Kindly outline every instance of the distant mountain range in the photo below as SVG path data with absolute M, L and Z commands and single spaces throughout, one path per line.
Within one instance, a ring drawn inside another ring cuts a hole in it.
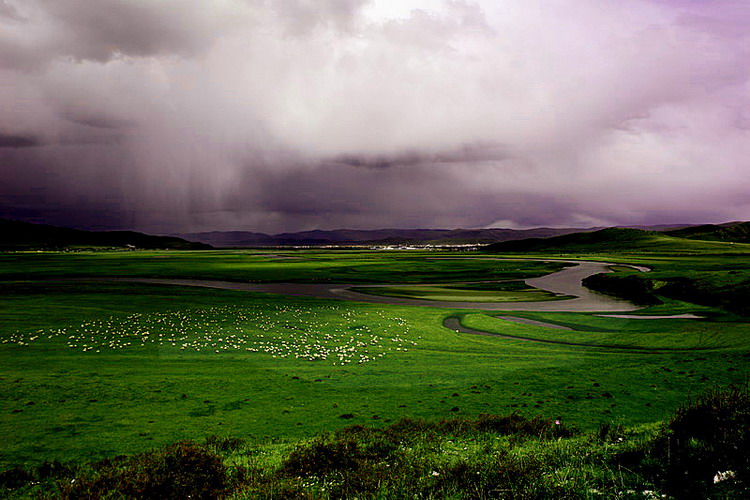
M 533 237 L 548 237 L 587 230 L 578 228 L 562 229 L 540 228 L 525 230 L 495 229 L 399 229 L 353 230 L 348 229 L 334 230 L 315 230 L 292 233 L 268 234 L 242 231 L 193 233 L 181 234 L 179 236 L 192 241 L 198 241 L 220 247 L 296 246 L 345 245 L 367 245 L 450 244 L 486 244 L 494 242 Z
M 595 231 L 603 228 L 538 228 L 521 230 L 505 229 L 396 229 L 361 230 L 342 229 L 338 230 L 317 230 L 289 233 L 271 234 L 241 231 L 221 231 L 177 234 L 188 240 L 205 243 L 218 247 L 308 246 L 336 245 L 424 245 L 489 244 L 499 242 L 521 240 L 531 238 L 547 238 L 569 234 Z M 660 225 L 658 226 L 633 226 L 631 227 L 655 230 L 663 230 L 687 227 L 683 225 Z
M 24 250 L 33 249 L 56 250 L 76 248 L 113 248 L 200 250 L 213 248 L 209 244 L 192 242 L 178 237 L 166 236 L 156 236 L 130 231 L 90 231 L 67 228 L 43 224 L 35 224 L 4 219 L 0 219 L 0 249 L 11 250 Z
M 647 244 L 660 236 L 700 240 L 750 243 L 750 222 L 733 222 L 715 225 L 671 225 L 631 226 L 627 228 L 540 228 L 520 230 L 506 229 L 439 229 L 317 230 L 269 235 L 264 233 L 240 231 L 221 231 L 183 234 L 168 236 L 157 236 L 131 231 L 88 231 L 47 225 L 0 219 L 0 249 L 58 249 L 100 247 L 197 250 L 218 247 L 226 248 L 294 246 L 445 245 L 488 245 L 491 251 L 530 251 L 555 248 L 568 249 L 591 245 L 616 245 L 620 242 Z

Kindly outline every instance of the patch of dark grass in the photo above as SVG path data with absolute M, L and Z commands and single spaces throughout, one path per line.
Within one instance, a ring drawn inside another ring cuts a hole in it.
M 619 440 L 622 440 L 625 433 L 625 429 L 623 425 L 610 422 L 603 422 L 593 434 L 596 440 L 600 442 L 615 442 Z
M 34 480 L 34 474 L 19 466 L 17 466 L 10 469 L 0 472 L 0 488 L 8 490 L 13 490 L 22 487 Z
M 122 497 L 144 499 L 159 498 L 163 499 L 206 498 L 216 498 L 227 488 L 227 471 L 220 457 L 206 448 L 188 441 L 173 444 L 165 448 L 128 457 L 121 457 L 100 462 L 93 466 L 93 471 L 60 485 L 60 497 L 64 499 Z
M 350 430 L 334 434 L 326 434 L 294 449 L 283 462 L 276 475 L 277 480 L 288 485 L 290 480 L 306 478 L 312 478 L 326 485 L 329 495 L 333 498 L 351 498 L 358 495 L 375 492 L 388 482 L 392 469 L 389 460 L 397 448 L 394 444 L 382 439 L 373 439 L 378 434 L 360 426 L 356 426 Z
M 326 494 L 332 498 L 368 497 L 376 492 L 395 491 L 422 497 L 440 497 L 462 491 L 476 491 L 479 497 L 493 496 L 491 492 L 525 491 L 538 482 L 542 472 L 541 465 L 528 458 L 519 458 L 505 450 L 479 462 L 463 460 L 450 464 L 430 465 L 430 460 L 420 454 L 439 452 L 439 442 L 451 438 L 471 440 L 483 434 L 511 437 L 510 447 L 530 439 L 537 440 L 555 439 L 574 435 L 577 431 L 564 427 L 561 423 L 537 417 L 531 418 L 517 414 L 505 415 L 480 415 L 477 419 L 458 418 L 430 421 L 419 419 L 404 418 L 386 428 L 372 428 L 359 425 L 350 426 L 333 433 L 323 435 L 295 448 L 282 463 L 276 474 L 278 479 L 287 481 L 297 478 L 314 480 L 326 485 Z
M 482 433 L 491 433 L 504 436 L 513 435 L 517 437 L 547 439 L 573 436 L 578 433 L 577 429 L 566 426 L 558 420 L 546 419 L 538 416 L 528 417 L 515 412 L 508 415 L 480 414 L 476 419 L 462 418 L 455 418 L 432 421 L 421 419 L 404 418 L 395 423 L 382 431 L 390 438 L 403 442 L 409 442 L 416 436 L 420 437 L 429 436 L 437 437 L 446 435 L 459 436 Z
M 0 472 L 0 495 L 5 494 L 31 486 L 44 484 L 52 489 L 51 484 L 58 480 L 72 477 L 75 473 L 76 469 L 73 465 L 57 461 L 46 461 L 37 466 L 27 469 L 20 466 L 16 466 L 10 469 Z
M 713 390 L 705 393 L 679 408 L 667 424 L 663 433 L 655 443 L 654 454 L 660 466 L 658 471 L 667 491 L 678 497 L 690 496 L 707 498 L 720 497 L 730 488 L 741 497 L 750 497 L 750 397 L 748 387 L 731 386 L 725 389 Z
M 532 457 L 517 457 L 505 451 L 495 453 L 482 461 L 462 461 L 439 468 L 431 472 L 432 480 L 420 493 L 426 498 L 442 498 L 446 496 L 460 498 L 564 498 L 555 494 L 543 480 L 544 464 Z

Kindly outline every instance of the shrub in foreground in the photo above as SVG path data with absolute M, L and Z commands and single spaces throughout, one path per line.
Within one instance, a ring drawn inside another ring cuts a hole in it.
M 662 473 L 666 489 L 676 496 L 723 497 L 728 489 L 745 498 L 750 497 L 750 393 L 747 387 L 731 386 L 727 389 L 710 391 L 678 409 L 667 425 L 664 435 L 657 441 L 656 454 L 663 468 Z
M 115 493 L 121 497 L 145 499 L 153 499 L 216 498 L 225 489 L 227 481 L 227 471 L 220 457 L 206 449 L 192 442 L 186 441 L 173 444 L 165 448 L 125 458 L 103 461 L 95 465 L 95 473 L 74 479 L 62 488 L 61 498 L 98 498 L 107 497 Z
M 515 496 L 542 488 L 544 464 L 533 458 L 510 453 L 514 443 L 555 439 L 572 435 L 576 431 L 565 428 L 561 423 L 537 417 L 530 418 L 517 414 L 505 415 L 481 415 L 476 419 L 457 418 L 434 421 L 405 418 L 385 428 L 377 429 L 357 425 L 324 435 L 296 447 L 285 459 L 275 475 L 275 484 L 306 484 L 326 498 L 368 498 L 386 493 L 394 498 L 406 496 L 437 498 L 469 492 L 481 496 L 491 496 L 499 492 L 514 492 Z M 510 437 L 504 449 L 490 448 L 479 454 L 450 457 L 441 448 L 453 440 L 472 442 L 487 436 Z M 264 495 L 272 496 L 266 487 Z

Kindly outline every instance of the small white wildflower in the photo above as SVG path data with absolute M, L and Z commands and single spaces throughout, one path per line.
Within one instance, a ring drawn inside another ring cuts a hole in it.
M 735 472 L 730 470 L 729 471 L 719 472 L 717 472 L 713 479 L 713 483 L 718 483 L 726 480 L 735 478 Z
M 435 471 L 432 471 L 431 475 L 434 476 L 438 476 L 440 475 L 439 472 Z

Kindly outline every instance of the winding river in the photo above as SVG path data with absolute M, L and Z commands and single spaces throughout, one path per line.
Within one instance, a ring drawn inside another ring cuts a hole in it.
M 360 302 L 458 309 L 470 309 L 506 311 L 592 312 L 624 312 L 635 311 L 640 307 L 628 301 L 591 291 L 582 285 L 582 279 L 595 274 L 611 272 L 610 266 L 621 265 L 605 262 L 557 260 L 554 261 L 575 264 L 560 271 L 536 278 L 526 279 L 525 283 L 532 287 L 562 295 L 575 296 L 570 299 L 547 301 L 517 302 L 501 303 L 436 301 L 378 296 L 352 291 L 351 287 L 364 287 L 356 284 L 311 284 L 289 283 L 243 283 L 213 280 L 144 278 L 126 280 L 135 282 L 202 287 L 308 297 L 356 301 Z M 551 259 L 521 259 L 550 263 Z M 516 259 L 481 258 L 485 260 L 520 260 Z M 629 266 L 644 272 L 650 269 L 642 267 Z M 383 286 L 394 286 L 392 283 L 381 285 L 363 285 L 372 287 Z

